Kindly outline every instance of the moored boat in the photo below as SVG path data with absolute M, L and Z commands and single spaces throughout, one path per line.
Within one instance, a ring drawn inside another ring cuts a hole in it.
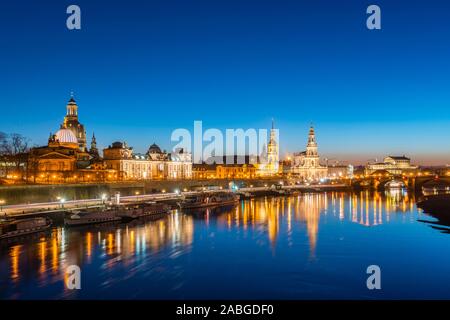
M 0 239 L 4 239 L 16 237 L 29 234 L 41 232 L 46 230 L 50 228 L 52 224 L 51 219 L 42 217 L 37 217 L 35 218 L 30 218 L 14 220 L 2 222 L 0 225 Z
M 119 211 L 118 216 L 123 220 L 130 220 L 137 219 L 142 217 L 157 216 L 161 215 L 166 214 L 170 211 L 170 207 L 166 204 L 153 202 L 148 202 L 146 203 L 129 207 L 125 207 Z
M 64 219 L 65 225 L 70 226 L 76 226 L 94 224 L 112 222 L 121 220 L 121 218 L 118 214 L 118 210 L 115 208 L 98 208 L 94 209 L 88 209 L 76 211 L 73 211 L 69 217 Z
M 239 200 L 239 196 L 233 193 L 229 192 L 219 192 L 215 193 L 207 192 L 203 192 L 198 194 L 186 196 L 183 202 L 180 203 L 180 207 L 183 209 L 201 208 L 219 206 L 229 205 L 236 204 Z

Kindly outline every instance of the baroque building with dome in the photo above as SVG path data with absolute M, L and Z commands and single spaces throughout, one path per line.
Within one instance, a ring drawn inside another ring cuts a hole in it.
M 37 183 L 64 183 L 97 182 L 149 179 L 192 179 L 192 155 L 181 148 L 171 153 L 163 152 L 158 145 L 152 144 L 146 154 L 133 153 L 133 148 L 128 146 L 125 142 L 116 142 L 104 149 L 102 159 L 97 146 L 97 139 L 93 133 L 90 146 L 88 150 L 85 127 L 79 122 L 78 113 L 78 106 L 72 95 L 66 107 L 66 114 L 60 128 L 55 134 L 51 133 L 46 146 L 32 148 L 28 155 L 27 176 L 29 181 Z
M 94 160 L 99 158 L 96 148 L 96 141 L 94 135 L 92 141 L 91 150 L 87 150 L 86 132 L 83 124 L 78 121 L 78 106 L 72 96 L 66 107 L 66 115 L 58 131 L 54 134 L 51 133 L 46 146 L 37 147 L 30 150 L 28 157 L 28 179 L 34 182 L 53 183 L 84 182 L 103 179 L 107 176 L 112 177 L 113 173 L 103 169 L 92 170 L 91 165 Z

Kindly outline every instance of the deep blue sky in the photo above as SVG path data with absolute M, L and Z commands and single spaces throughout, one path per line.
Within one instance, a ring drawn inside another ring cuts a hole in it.
M 145 151 L 154 141 L 167 149 L 171 149 L 170 134 L 176 128 L 192 129 L 194 120 L 203 120 L 204 128 L 269 128 L 273 116 L 280 131 L 282 153 L 303 150 L 306 142 L 309 123 L 315 123 L 320 155 L 359 162 L 393 153 L 410 155 L 416 163 L 450 163 L 450 4 L 445 1 L 332 1 L 196 0 L 102 1 L 17 1 L 2 2 L 0 10 L 0 131 L 21 133 L 31 138 L 34 144 L 45 144 L 50 131 L 56 131 L 65 113 L 65 106 L 72 89 L 79 106 L 80 121 L 85 124 L 89 136 L 95 131 L 99 145 L 103 147 L 116 140 L 125 140 L 138 151 Z M 382 9 L 382 30 L 372 32 L 366 28 L 366 7 L 377 3 Z M 80 5 L 82 13 L 82 31 L 71 31 L 66 28 L 66 7 L 71 4 Z

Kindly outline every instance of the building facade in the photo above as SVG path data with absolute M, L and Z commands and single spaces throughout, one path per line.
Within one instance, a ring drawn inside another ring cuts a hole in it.
M 201 180 L 208 179 L 216 179 L 216 169 L 217 165 L 215 164 L 207 164 L 204 163 L 200 164 L 193 164 L 192 169 L 192 173 L 193 179 Z
M 341 179 L 339 178 L 348 179 L 353 178 L 354 174 L 354 170 L 353 165 L 343 165 L 336 164 L 332 165 L 327 166 L 327 174 L 328 178 L 333 179 Z
M 169 154 L 169 160 L 167 164 L 168 168 L 168 179 L 192 179 L 192 154 L 187 152 L 181 148 L 177 148 L 175 151 Z
M 251 164 L 241 164 L 243 165 L 235 164 L 220 164 L 222 165 L 217 165 L 216 170 L 216 177 L 219 179 L 252 179 L 256 177 L 256 172 L 257 170 L 255 165 Z
M 133 154 L 133 148 L 128 146 L 125 142 L 115 142 L 110 146 L 103 150 L 104 158 L 103 160 L 107 169 L 116 171 L 120 180 L 167 179 L 192 179 L 192 159 L 191 154 L 179 149 L 172 153 L 163 152 L 156 144 L 151 145 L 146 154 Z
M 293 162 L 291 168 L 292 175 L 304 180 L 318 180 L 327 177 L 327 167 L 320 164 L 320 158 L 318 152 L 318 147 L 315 135 L 314 129 L 311 125 L 309 132 L 307 145 L 305 151 L 293 154 Z
M 404 155 L 402 156 L 388 156 L 384 158 L 383 162 L 378 162 L 368 163 L 365 168 L 365 175 L 371 175 L 379 171 L 384 171 L 390 174 L 395 175 L 400 175 L 406 173 L 414 173 L 418 170 L 418 166 L 411 164 L 410 158 L 409 158 Z

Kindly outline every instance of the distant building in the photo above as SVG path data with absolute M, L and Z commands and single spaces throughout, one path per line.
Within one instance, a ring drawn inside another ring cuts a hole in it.
M 316 141 L 314 129 L 311 125 L 309 132 L 308 141 L 306 151 L 294 153 L 293 158 L 293 163 L 291 167 L 292 175 L 296 176 L 301 179 L 306 180 L 317 180 L 322 178 L 326 178 L 328 170 L 326 166 L 322 166 L 320 163 L 320 158 L 318 152 L 318 147 Z
M 414 172 L 418 170 L 418 166 L 411 165 L 409 158 L 404 155 L 402 156 L 389 156 L 384 158 L 383 162 L 368 163 L 365 168 L 365 175 L 371 175 L 379 171 L 384 171 L 390 174 L 395 175 L 400 175 L 406 173 L 410 173 Z

